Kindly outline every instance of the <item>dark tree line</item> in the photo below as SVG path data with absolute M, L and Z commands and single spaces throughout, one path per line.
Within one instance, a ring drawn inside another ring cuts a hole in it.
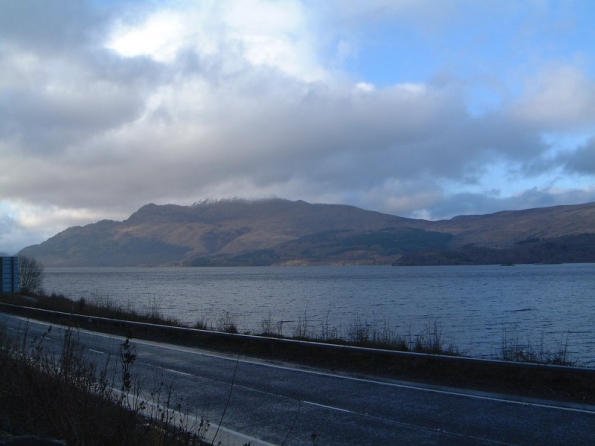
M 512 247 L 500 249 L 474 246 L 470 245 L 452 249 L 414 252 L 406 254 L 397 261 L 394 265 L 460 265 L 483 264 L 520 264 L 543 263 L 595 263 L 595 234 L 585 233 L 586 234 L 571 235 L 547 239 L 534 238 L 518 242 Z

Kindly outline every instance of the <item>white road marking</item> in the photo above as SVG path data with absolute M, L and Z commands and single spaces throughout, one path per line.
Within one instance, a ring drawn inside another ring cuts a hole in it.
M 172 373 L 185 376 L 193 377 L 195 375 L 192 375 L 192 374 L 180 371 L 168 368 L 163 369 L 165 370 Z
M 332 406 L 325 405 L 317 403 L 304 400 L 302 400 L 302 403 L 305 404 L 323 408 L 335 411 L 352 414 L 357 415 L 363 415 L 363 414 L 345 409 Z

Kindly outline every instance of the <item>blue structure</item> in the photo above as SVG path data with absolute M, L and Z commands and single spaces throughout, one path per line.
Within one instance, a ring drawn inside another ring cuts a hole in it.
M 0 292 L 5 293 L 12 293 L 19 292 L 20 287 L 19 276 L 19 264 L 18 257 L 0 257 Z

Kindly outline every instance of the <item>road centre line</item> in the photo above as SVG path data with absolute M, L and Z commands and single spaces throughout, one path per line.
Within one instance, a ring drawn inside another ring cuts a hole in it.
M 300 401 L 304 404 L 310 405 L 322 408 L 340 412 L 357 415 L 360 416 L 366 414 L 363 414 L 349 410 L 332 406 L 325 405 L 318 403 L 313 402 L 304 400 Z
M 139 363 L 155 368 L 161 369 L 182 375 L 192 377 L 204 381 L 208 381 L 223 385 L 227 387 L 230 386 L 230 382 L 225 380 L 211 378 L 195 374 L 178 371 L 141 361 Z M 278 398 L 282 398 L 287 399 L 293 401 L 299 401 L 299 399 L 294 397 L 262 390 L 251 387 L 245 386 L 234 382 L 233 386 L 234 390 L 236 388 L 253 392 Z
M 88 350 L 91 352 L 93 352 L 99 354 L 106 354 L 105 352 L 89 348 Z
M 196 375 L 176 370 L 170 368 L 166 368 L 163 370 L 165 370 L 172 373 L 184 376 L 188 376 L 192 377 Z

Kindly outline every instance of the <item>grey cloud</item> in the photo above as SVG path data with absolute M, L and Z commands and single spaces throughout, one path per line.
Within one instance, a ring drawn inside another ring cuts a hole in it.
M 590 175 L 595 175 L 595 138 L 591 138 L 588 142 L 572 152 L 566 152 L 558 157 L 558 161 L 562 163 L 567 172 Z
M 52 55 L 63 54 L 76 55 L 78 52 L 100 47 L 106 37 L 113 29 L 115 21 L 130 22 L 142 21 L 157 5 L 133 0 L 101 1 L 57 0 L 47 1 L 37 0 L 2 1 L 0 20 L 0 40 L 26 51 L 41 52 Z
M 116 2 L 109 8 L 103 8 L 99 3 L 62 0 L 51 2 L 26 0 L 3 3 L 0 18 L 0 62 L 4 66 L 0 73 L 0 140 L 10 141 L 28 154 L 35 153 L 40 156 L 54 157 L 56 152 L 93 138 L 98 134 L 125 124 L 139 117 L 148 93 L 159 85 L 164 74 L 162 67 L 144 58 L 124 59 L 101 47 L 111 24 L 110 17 L 129 3 Z
M 92 202 L 105 203 L 117 195 L 120 199 L 153 201 L 165 196 L 191 196 L 219 184 L 241 181 L 257 188 L 282 190 L 287 183 L 314 184 L 319 192 L 341 194 L 342 190 L 368 191 L 381 188 L 391 179 L 403 182 L 431 176 L 461 181 L 472 180 L 476 170 L 493 161 L 494 156 L 515 159 L 530 158 L 544 149 L 535 135 L 498 116 L 470 117 L 459 98 L 439 90 L 431 90 L 421 95 L 398 88 L 356 94 L 349 88 L 333 89 L 320 85 L 313 87 L 274 73 L 265 73 L 266 82 L 257 81 L 258 72 L 248 72 L 231 85 L 206 82 L 206 96 L 164 103 L 149 121 L 123 136 L 105 136 L 91 145 L 78 146 L 79 156 L 48 163 L 45 171 L 22 191 L 45 201 L 53 196 L 65 204 L 70 200 L 78 205 Z M 117 152 L 115 165 L 99 165 L 93 147 L 103 156 Z M 180 89 L 190 80 L 206 81 L 199 73 L 192 73 L 193 78 L 182 79 Z
M 89 7 L 90 3 L 76 0 L 57 0 L 49 2 L 36 0 L 20 0 L 15 2 L 3 2 L 0 17 L 0 39 L 5 40 L 24 49 L 30 49 L 50 51 L 65 51 L 72 52 L 72 49 L 84 44 L 92 42 L 96 36 L 92 36 L 90 30 L 97 30 L 100 23 L 106 23 L 107 13 Z
M 8 215 L 4 215 L 0 213 L 0 237 L 10 232 L 13 228 L 15 224 L 14 219 Z
M 131 190 L 128 178 L 140 181 L 158 171 L 157 178 L 172 188 L 187 185 L 188 192 L 205 184 L 240 177 L 259 185 L 282 183 L 294 178 L 319 182 L 326 187 L 376 187 L 388 178 L 413 178 L 421 173 L 468 181 L 478 167 L 490 161 L 492 155 L 516 158 L 530 156 L 543 149 L 534 135 L 519 128 L 502 116 L 475 118 L 468 115 L 460 96 L 449 93 L 447 89 L 431 89 L 427 94 L 419 95 L 397 88 L 358 94 L 320 84 L 305 84 L 289 78 L 274 70 L 253 67 L 225 59 L 233 56 L 224 52 L 220 55 L 201 59 L 191 52 L 181 55 L 173 72 L 165 73 L 142 57 L 123 60 L 103 56 L 98 52 L 83 60 L 93 83 L 107 82 L 107 92 L 92 88 L 79 98 L 60 97 L 59 103 L 39 90 L 12 93 L 18 106 L 2 111 L 4 132 L 18 133 L 32 147 L 64 146 L 81 143 L 136 118 L 149 95 L 161 85 L 180 86 L 195 80 L 207 83 L 211 93 L 207 103 L 199 103 L 205 99 L 182 98 L 186 105 L 176 102 L 160 106 L 153 114 L 154 124 L 177 121 L 168 134 L 149 140 L 138 134 L 121 155 L 130 172 L 127 179 L 113 179 L 126 190 Z M 151 76 L 153 87 L 129 88 L 135 76 Z M 207 137 L 197 137 L 193 142 L 185 136 L 195 126 L 206 126 Z M 145 154 L 133 144 L 153 146 L 152 154 Z M 85 13 L 70 3 L 76 14 Z M 167 164 L 171 169 L 158 169 L 161 163 Z M 96 158 L 91 156 L 89 163 L 96 163 Z M 79 81 L 88 74 L 83 70 Z
M 574 65 L 555 65 L 545 70 L 538 76 L 529 81 L 525 95 L 510 106 L 510 114 L 526 125 L 551 131 L 566 132 L 576 130 L 593 130 L 595 122 L 595 81 Z
M 308 99 L 308 104 L 275 109 L 276 115 L 254 117 L 254 121 L 265 122 L 269 130 L 260 132 L 250 125 L 233 125 L 234 131 L 243 133 L 232 137 L 245 145 L 245 152 L 263 153 L 267 155 L 254 158 L 253 170 L 261 169 L 281 175 L 283 169 L 319 180 L 326 176 L 336 183 L 353 184 L 360 179 L 362 186 L 371 186 L 392 177 L 404 179 L 429 174 L 460 180 L 479 164 L 492 162 L 494 156 L 523 159 L 533 156 L 545 149 L 538 137 L 502 118 L 474 118 L 468 115 L 456 98 L 445 97 L 439 91 L 429 92 L 427 96 L 401 95 L 381 91 L 369 94 L 364 98 L 354 98 L 349 95 L 319 97 L 314 101 Z M 243 160 L 242 166 L 251 165 L 250 158 Z M 232 140 L 223 145 L 233 145 Z
M 85 140 L 97 133 L 122 124 L 136 117 L 140 112 L 140 108 L 143 103 L 143 98 L 133 92 L 115 85 L 84 85 L 69 91 L 64 91 L 57 94 L 48 94 L 44 89 L 11 91 L 4 100 L 0 101 L 0 114 L 2 118 L 0 125 L 0 135 L 18 140 L 24 150 L 52 156 L 54 151 Z

